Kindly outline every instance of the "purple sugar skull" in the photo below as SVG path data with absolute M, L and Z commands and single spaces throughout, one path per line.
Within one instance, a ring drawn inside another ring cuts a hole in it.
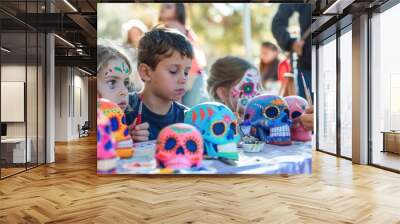
M 264 94 L 255 97 L 250 100 L 246 108 L 245 113 L 245 121 L 250 121 L 251 126 L 252 126 L 250 134 L 255 137 L 270 144 L 279 145 L 291 145 L 291 140 L 290 131 L 291 121 L 289 117 L 289 111 L 288 106 L 282 97 L 275 95 Z
M 312 135 L 311 131 L 307 131 L 304 127 L 303 125 L 298 118 L 305 112 L 305 110 L 308 106 L 308 105 L 307 101 L 303 98 L 299 96 L 288 96 L 284 98 L 284 99 L 288 105 L 290 113 L 290 116 L 289 116 L 293 123 L 291 129 L 291 136 L 293 141 L 309 141 L 312 139 Z

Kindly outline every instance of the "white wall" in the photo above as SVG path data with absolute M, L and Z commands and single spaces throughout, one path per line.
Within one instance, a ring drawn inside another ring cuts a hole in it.
M 1 68 L 1 81 L 12 81 L 25 82 L 26 68 L 29 74 L 34 68 L 31 66 L 25 67 L 25 65 L 2 65 Z M 7 137 L 25 137 L 25 122 L 7 122 Z M 32 94 L 27 93 L 28 97 Z M 6 110 L 6 108 L 2 108 L 2 110 Z
M 68 94 L 69 92 L 68 87 L 69 89 L 69 78 L 68 74 L 69 69 L 66 67 L 56 67 L 55 70 L 55 141 L 68 141 L 68 121 L 69 113 L 68 109 L 69 105 L 68 102 L 69 98 Z
M 55 84 L 56 88 L 55 95 L 55 121 L 56 126 L 55 139 L 57 141 L 70 141 L 79 138 L 78 131 L 78 124 L 83 125 L 88 119 L 88 78 L 83 76 L 83 73 L 76 69 L 71 67 L 56 67 L 56 80 Z M 82 111 L 80 112 L 80 105 Z
M 70 104 L 75 106 L 72 109 L 72 114 L 71 125 L 72 129 L 71 132 L 72 138 L 78 138 L 79 133 L 77 128 L 78 124 L 83 125 L 85 121 L 88 121 L 88 78 L 86 77 L 82 77 L 80 72 L 79 71 L 80 70 L 75 70 L 74 81 L 73 86 L 74 84 L 74 91 L 71 93 L 75 95 L 70 97 L 74 98 L 74 102 Z M 76 72 L 79 72 L 77 76 Z

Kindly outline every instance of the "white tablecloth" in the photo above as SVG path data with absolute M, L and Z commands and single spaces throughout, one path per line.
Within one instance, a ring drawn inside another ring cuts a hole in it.
M 180 170 L 173 172 L 176 174 L 311 174 L 312 148 L 312 142 L 293 142 L 293 144 L 288 146 L 279 146 L 266 144 L 261 152 L 255 153 L 251 153 L 245 152 L 239 149 L 239 160 L 235 162 L 235 165 L 230 165 L 219 160 L 204 159 L 200 168 L 196 168 Z M 119 160 L 116 173 L 125 174 L 153 174 L 166 173 L 157 168 L 149 169 L 138 168 L 128 165 L 138 162 L 138 158 L 133 158 L 129 159 L 123 159 Z M 153 166 L 157 163 L 153 160 L 146 163 L 148 167 Z

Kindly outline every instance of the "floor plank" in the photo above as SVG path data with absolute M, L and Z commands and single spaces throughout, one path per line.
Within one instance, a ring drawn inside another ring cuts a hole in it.
M 338 158 L 319 152 L 313 152 L 313 174 L 293 176 L 222 175 L 214 176 L 147 176 L 143 175 L 97 176 L 96 171 L 96 144 L 94 136 L 65 144 L 61 143 L 56 145 L 56 163 L 39 167 L 0 181 L 0 223 L 180 223 L 400 223 L 400 175 L 369 166 L 353 165 L 350 161 Z

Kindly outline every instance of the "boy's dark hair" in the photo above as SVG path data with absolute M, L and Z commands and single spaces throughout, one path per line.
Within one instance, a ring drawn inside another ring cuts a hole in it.
M 178 52 L 182 56 L 187 57 L 193 59 L 194 55 L 193 48 L 191 44 L 185 36 L 176 31 L 172 29 L 164 28 L 154 28 L 148 32 L 140 39 L 138 49 L 138 66 L 143 63 L 154 69 L 162 59 L 172 56 L 174 52 Z

